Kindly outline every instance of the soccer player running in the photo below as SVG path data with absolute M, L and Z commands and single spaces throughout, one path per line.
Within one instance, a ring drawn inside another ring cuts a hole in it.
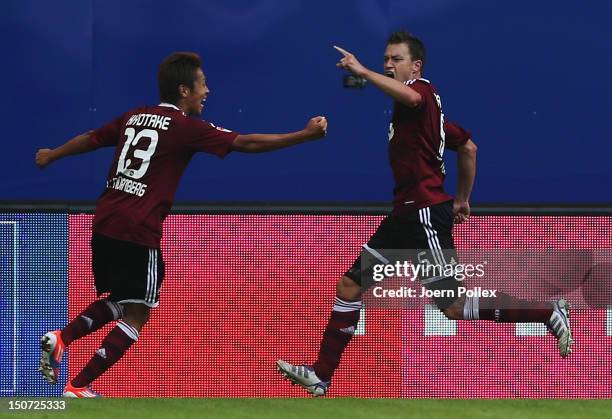
M 454 257 L 453 223 L 462 223 L 470 217 L 469 199 L 475 177 L 476 147 L 469 134 L 460 127 L 444 120 L 440 97 L 431 82 L 422 77 L 425 64 L 425 47 L 421 41 L 407 32 L 400 31 L 390 35 L 384 55 L 384 75 L 365 68 L 352 53 L 338 47 L 334 47 L 343 55 L 337 66 L 367 80 L 394 100 L 394 111 L 389 129 L 389 158 L 395 182 L 393 210 L 382 222 L 367 244 L 363 244 L 362 255 L 387 264 L 386 258 L 376 249 L 424 249 L 428 260 L 440 265 L 446 265 L 445 255 Z M 550 302 L 533 302 L 516 299 L 509 295 L 499 293 L 496 298 L 457 297 L 458 283 L 455 276 L 421 278 L 422 285 L 432 290 L 454 290 L 455 297 L 434 297 L 436 305 L 450 320 L 490 320 L 498 322 L 543 322 L 556 338 L 561 357 L 565 357 L 571 353 L 572 336 L 569 321 L 569 306 L 565 300 Z M 282 360 L 277 361 L 277 368 L 284 377 L 316 396 L 324 395 L 328 390 L 334 371 L 338 368 L 342 354 L 353 336 L 359 319 L 362 292 L 369 284 L 360 256 L 338 282 L 335 303 L 323 336 L 317 359 L 313 365 L 294 365 Z M 442 156 L 445 148 L 457 151 L 458 161 L 458 189 L 454 199 L 443 191 L 445 172 Z
M 117 324 L 103 340 L 99 348 L 88 363 L 65 387 L 63 395 L 67 397 L 99 397 L 89 385 L 115 364 L 138 339 L 142 329 L 149 319 L 150 309 L 158 306 L 160 289 L 164 276 L 164 264 L 160 248 L 163 222 L 170 210 L 179 181 L 188 163 L 196 152 L 206 152 L 223 158 L 231 151 L 250 153 L 267 152 L 321 138 L 326 135 L 327 121 L 321 116 L 310 119 L 303 130 L 284 134 L 255 134 L 243 135 L 221 128 L 200 119 L 204 102 L 210 93 L 199 56 L 192 52 L 176 52 L 165 58 L 159 67 L 158 80 L 161 104 L 130 110 L 98 129 L 77 136 L 56 149 L 40 149 L 36 155 L 36 164 L 42 168 L 63 157 L 92 151 L 102 147 L 116 147 L 105 189 L 97 201 L 91 245 L 93 271 L 98 298 L 61 330 L 50 331 L 41 338 L 42 353 L 39 370 L 50 383 L 56 384 L 64 349 L 74 341 L 92 333 L 112 321 L 118 320 Z

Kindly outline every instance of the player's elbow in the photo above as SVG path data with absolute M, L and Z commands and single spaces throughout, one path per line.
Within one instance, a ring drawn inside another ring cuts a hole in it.
M 458 152 L 466 154 L 475 156 L 477 152 L 478 147 L 477 146 L 470 138 L 466 143 L 458 148 Z

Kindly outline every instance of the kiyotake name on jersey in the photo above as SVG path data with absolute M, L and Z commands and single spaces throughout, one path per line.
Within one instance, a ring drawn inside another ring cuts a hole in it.
M 155 129 L 168 130 L 171 119 L 170 117 L 153 114 L 143 113 L 139 114 L 136 114 L 129 118 L 125 126 L 140 126 L 153 128 Z

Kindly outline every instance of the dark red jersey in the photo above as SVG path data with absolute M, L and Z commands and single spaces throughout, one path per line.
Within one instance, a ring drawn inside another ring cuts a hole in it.
M 421 94 L 422 102 L 418 107 L 411 107 L 395 102 L 393 117 L 389 129 L 389 143 L 388 154 L 395 182 L 394 195 L 394 213 L 419 209 L 447 201 L 453 198 L 444 191 L 443 185 L 445 174 L 443 155 L 445 148 L 455 150 L 470 138 L 470 134 L 455 124 L 444 121 L 440 97 L 429 81 L 421 78 L 404 83 Z
M 171 209 L 178 184 L 185 168 L 194 154 L 201 151 L 223 157 L 230 152 L 230 148 L 238 133 L 218 128 L 208 122 L 186 116 L 175 105 L 161 104 L 157 106 L 143 107 L 128 112 L 93 132 L 91 140 L 97 147 L 116 146 L 113 164 L 109 173 L 105 190 L 98 199 L 93 228 L 95 232 L 113 238 L 155 248 L 159 247 L 162 234 L 162 224 Z

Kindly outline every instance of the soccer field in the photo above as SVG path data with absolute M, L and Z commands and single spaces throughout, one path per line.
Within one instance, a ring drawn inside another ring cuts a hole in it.
M 465 419 L 492 418 L 508 419 L 608 418 L 612 417 L 612 400 L 535 400 L 518 399 L 488 400 L 477 399 L 465 400 L 433 399 L 360 399 L 352 398 L 318 399 L 246 399 L 214 398 L 180 399 L 171 399 L 106 399 L 68 400 L 67 409 L 62 412 L 6 412 L 6 406 L 0 414 L 1 418 L 31 417 L 44 418 L 173 418 L 214 418 L 233 419 L 280 418 L 285 419 L 320 418 L 348 419 L 369 418 L 442 418 Z

